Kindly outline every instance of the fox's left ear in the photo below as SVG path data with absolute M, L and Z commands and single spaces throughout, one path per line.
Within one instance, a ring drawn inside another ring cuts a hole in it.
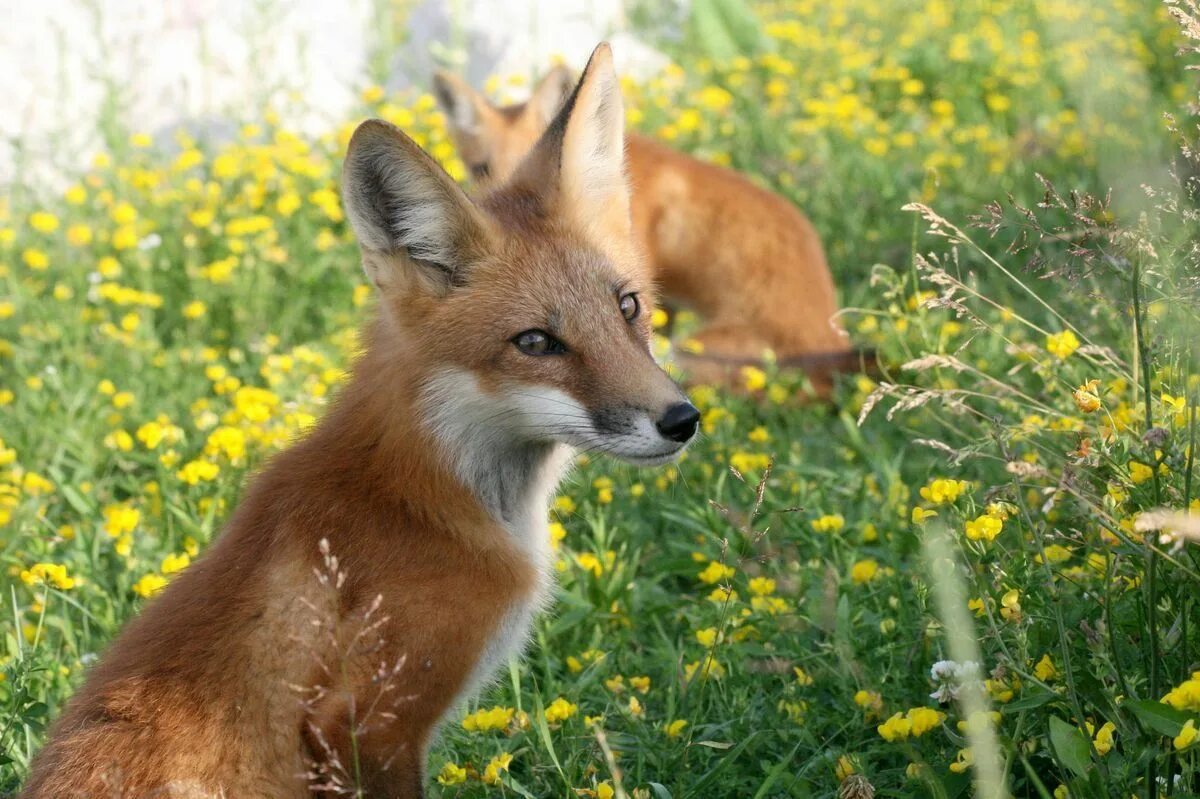
M 532 91 L 528 105 L 538 116 L 540 122 L 543 127 L 549 125 L 572 92 L 575 85 L 575 79 L 570 70 L 563 64 L 558 64 L 545 74 Z
M 594 51 L 578 83 L 527 159 L 522 164 L 514 180 L 535 187 L 551 187 L 558 210 L 581 230 L 605 240 L 615 235 L 628 237 L 631 228 L 629 192 L 625 172 L 624 117 L 621 90 L 614 68 L 610 45 L 602 43 Z
M 343 169 L 342 184 L 344 204 L 362 251 L 364 270 L 383 293 L 419 287 L 437 296 L 464 282 L 470 266 L 487 253 L 491 240 L 490 229 L 484 216 L 445 171 L 403 132 L 383 120 L 369 120 L 361 124 L 350 141 Z
M 485 98 L 459 77 L 444 70 L 437 70 L 433 77 L 433 92 L 452 130 L 461 136 L 475 135 L 479 129 L 488 104 Z

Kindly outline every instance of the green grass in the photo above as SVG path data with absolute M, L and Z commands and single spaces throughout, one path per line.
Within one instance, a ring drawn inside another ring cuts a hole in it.
M 731 164 L 799 202 L 825 237 L 858 342 L 879 348 L 888 367 L 883 382 L 848 378 L 834 408 L 800 404 L 796 375 L 748 373 L 749 397 L 697 389 L 705 434 L 679 466 L 642 472 L 601 460 L 581 463 L 563 486 L 552 516 L 562 525 L 556 607 L 536 623 L 532 647 L 487 693 L 448 721 L 430 760 L 433 795 L 752 797 L 865 796 L 864 779 L 882 796 L 968 796 L 973 776 L 990 773 L 978 796 L 1119 796 L 1196 795 L 1197 745 L 1173 740 L 1200 711 L 1196 548 L 1138 528 L 1138 514 L 1152 508 L 1198 508 L 1193 459 L 1198 399 L 1194 163 L 1179 153 L 1191 130 L 1168 133 L 1159 116 L 1188 97 L 1178 28 L 1153 4 L 1017 3 L 995 10 L 930 2 L 879 10 L 874 3 L 755 2 L 758 30 L 719 41 L 704 19 L 673 50 L 680 67 L 627 90 L 631 123 L 700 156 Z M 336 393 L 371 304 L 333 188 L 348 127 L 318 141 L 304 141 L 265 118 L 227 144 L 183 141 L 173 154 L 136 140 L 83 174 L 65 198 L 31 186 L 0 202 L 0 508 L 4 612 L 0 613 L 0 793 L 18 787 L 51 719 L 112 636 L 181 559 L 196 556 L 218 531 L 255 468 L 308 426 Z M 460 173 L 430 97 L 371 98 L 363 113 L 393 119 Z M 978 679 L 954 686 L 962 701 L 939 705 L 930 671 L 938 661 L 978 659 Z M 465 730 L 462 715 L 497 707 L 502 729 Z M 497 786 L 481 781 L 491 760 L 513 755 Z M 1067 194 L 1075 188 L 1101 196 L 1112 185 L 1112 205 Z M 982 707 L 999 712 L 998 722 L 965 722 Z M 1162 187 L 1151 200 L 1137 187 L 1142 179 Z M 1046 201 L 1040 173 L 1063 193 Z

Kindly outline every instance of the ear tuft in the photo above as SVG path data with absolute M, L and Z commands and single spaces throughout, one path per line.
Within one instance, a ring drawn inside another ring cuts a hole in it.
M 464 266 L 478 249 L 485 234 L 485 221 L 454 181 L 402 131 L 383 120 L 369 120 L 361 124 L 350 141 L 343 169 L 342 188 L 347 215 L 364 252 L 364 266 L 378 285 L 389 283 L 391 275 L 370 272 L 379 265 L 372 256 L 399 256 L 426 271 L 436 272 L 450 285 L 462 281 Z

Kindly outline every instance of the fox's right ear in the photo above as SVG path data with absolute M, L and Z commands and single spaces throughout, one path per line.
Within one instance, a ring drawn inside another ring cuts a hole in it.
M 459 77 L 444 70 L 437 70 L 433 77 L 434 95 L 447 119 L 449 126 L 461 135 L 472 135 L 477 132 L 482 121 L 487 102 L 485 98 Z
M 350 141 L 343 169 L 342 190 L 346 212 L 362 249 L 364 270 L 381 291 L 418 284 L 439 295 L 466 281 L 468 267 L 486 252 L 490 238 L 487 220 L 453 180 L 421 148 L 399 129 L 382 120 L 368 120 L 359 126 Z

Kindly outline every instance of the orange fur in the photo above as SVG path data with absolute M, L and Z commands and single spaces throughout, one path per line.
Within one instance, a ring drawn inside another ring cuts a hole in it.
M 592 212 L 626 202 L 620 161 L 621 106 L 607 46 L 600 46 L 570 102 L 512 182 L 475 204 L 413 142 L 384 122 L 364 122 L 351 142 L 343 180 L 347 211 L 362 244 L 364 268 L 380 290 L 380 310 L 352 379 L 311 435 L 272 461 L 256 479 L 216 543 L 125 628 L 58 719 L 22 794 L 25 799 L 270 798 L 342 795 L 360 774 L 363 797 L 420 798 L 426 749 L 446 712 L 524 642 L 530 617 L 547 599 L 551 571 L 546 517 L 548 498 L 571 447 L 592 446 L 639 463 L 662 462 L 679 453 L 695 428 L 694 410 L 648 353 L 650 291 L 629 239 L 629 218 Z M 518 350 L 512 336 L 530 328 L 546 329 L 570 346 L 563 354 L 531 355 Z M 668 409 L 685 410 L 683 427 L 667 425 Z M 626 313 L 633 293 L 643 302 L 641 314 Z
M 758 362 L 769 348 L 781 363 L 806 369 L 820 395 L 828 393 L 833 373 L 856 362 L 838 320 L 835 288 L 818 235 L 809 220 L 786 200 L 751 183 L 736 172 L 686 156 L 646 136 L 631 133 L 626 136 L 627 163 L 631 181 L 634 239 L 648 258 L 653 278 L 666 298 L 699 312 L 705 324 L 694 337 L 704 347 L 701 355 L 680 354 L 691 379 L 701 382 L 734 380 L 741 366 Z M 496 107 L 455 76 L 440 71 L 435 77 L 435 93 L 448 117 L 451 134 L 477 185 L 485 187 L 501 181 L 516 170 L 547 123 L 569 84 L 569 74 L 560 66 L 543 78 L 527 103 Z

